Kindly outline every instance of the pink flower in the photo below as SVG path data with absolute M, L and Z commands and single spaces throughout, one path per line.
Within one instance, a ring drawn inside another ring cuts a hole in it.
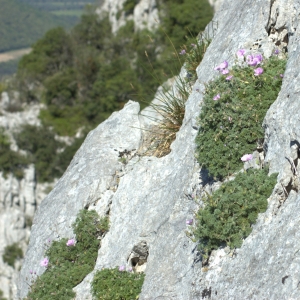
M 259 76 L 260 75 L 264 72 L 263 68 L 259 67 L 260 68 L 256 68 L 254 71 L 254 76 Z
M 277 48 L 274 52 L 275 55 L 278 55 L 279 54 L 279 50 Z
M 216 94 L 218 95 L 214 96 L 213 100 L 215 101 L 219 99 L 220 99 L 220 94 Z
M 125 271 L 125 266 L 121 265 L 119 268 L 120 273 L 121 272 Z
M 73 239 L 69 239 L 66 244 L 68 247 L 71 246 L 75 246 L 75 240 Z
M 193 223 L 193 219 L 189 219 L 187 220 L 186 221 L 187 226 L 188 225 L 192 225 Z
M 228 63 L 229 62 L 225 61 L 218 66 L 214 68 L 214 70 L 221 71 L 225 69 L 227 69 L 228 65 Z
M 190 45 L 193 47 L 197 46 L 193 43 Z
M 48 266 L 49 260 L 47 257 L 43 259 L 40 263 L 41 266 L 46 267 Z
M 225 75 L 229 73 L 229 70 L 228 69 L 224 69 L 222 72 L 223 75 Z
M 263 60 L 263 56 L 261 54 L 258 54 L 254 55 L 248 55 L 247 57 L 247 61 L 248 65 L 253 66 L 257 66 L 255 65 L 260 64 Z
M 241 49 L 239 50 L 238 50 L 236 54 L 238 55 L 236 56 L 243 57 L 246 51 L 245 49 Z
M 186 54 L 186 50 L 182 49 L 184 50 L 180 50 L 182 51 L 178 54 L 182 55 Z
M 242 156 L 241 159 L 244 163 L 245 162 L 252 160 L 253 156 L 252 154 L 246 154 Z
M 278 75 L 282 78 L 284 77 L 283 74 Z
M 226 77 L 226 80 L 230 81 L 233 77 L 231 74 L 230 76 Z

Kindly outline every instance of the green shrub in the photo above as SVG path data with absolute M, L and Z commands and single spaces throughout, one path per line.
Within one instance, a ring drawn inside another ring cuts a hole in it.
M 5 262 L 9 265 L 13 267 L 14 267 L 15 261 L 23 258 L 23 252 L 21 248 L 19 247 L 17 243 L 14 243 L 14 244 L 6 246 L 4 249 L 3 260 Z
M 67 237 L 58 241 L 54 241 L 50 247 L 46 252 L 46 255 L 49 259 L 49 263 L 45 272 L 36 279 L 26 299 L 35 300 L 47 299 L 51 300 L 72 299 L 76 296 L 72 289 L 82 281 L 94 268 L 98 253 L 100 242 L 98 238 L 107 232 L 108 228 L 108 219 L 100 219 L 95 211 L 82 210 L 79 214 L 73 226 L 74 232 L 76 236 L 76 242 L 75 246 L 67 246 Z
M 126 15 L 132 14 L 134 10 L 135 5 L 138 3 L 138 0 L 126 0 L 123 5 L 123 10 L 124 10 Z
M 58 148 L 63 144 L 55 140 L 54 135 L 55 134 L 45 127 L 38 127 L 31 125 L 24 125 L 20 133 L 15 134 L 15 137 L 18 147 L 29 152 L 28 159 L 30 162 L 35 164 L 36 175 L 39 182 L 51 181 L 62 174 L 57 168 L 55 162 L 57 158 L 57 152 Z
M 266 210 L 268 204 L 267 199 L 271 194 L 276 182 L 277 174 L 268 175 L 268 169 L 258 170 L 249 169 L 245 172 L 239 173 L 233 181 L 229 181 L 225 183 L 215 192 L 211 196 L 207 196 L 204 201 L 205 207 L 199 210 L 196 216 L 197 224 L 194 233 L 196 239 L 200 241 L 199 248 L 206 259 L 213 249 L 217 249 L 221 246 L 227 245 L 231 248 L 236 248 L 241 246 L 243 241 L 252 231 L 251 225 L 255 223 L 258 215 Z
M 264 62 L 263 66 L 264 72 L 261 76 L 253 76 L 253 67 L 244 67 L 234 66 L 230 73 L 234 77 L 230 80 L 225 79 L 229 74 L 221 76 L 207 85 L 199 120 L 200 127 L 198 135 L 196 139 L 197 149 L 197 157 L 200 164 L 204 168 L 208 169 L 210 175 L 218 179 L 222 179 L 242 168 L 241 158 L 244 154 L 251 153 L 255 150 L 257 146 L 262 144 L 264 135 L 262 127 L 262 122 L 269 107 L 276 99 L 280 90 L 282 82 L 280 75 L 284 73 L 286 60 L 281 60 L 274 56 Z M 219 94 L 221 99 L 214 101 L 213 98 Z
M 3 292 L 4 291 L 0 290 L 0 300 L 7 300 L 7 299 L 3 297 Z
M 29 161 L 23 156 L 16 152 L 11 150 L 10 148 L 10 144 L 9 139 L 4 132 L 3 128 L 0 128 L 0 171 L 2 171 L 5 177 L 10 171 L 16 178 L 21 179 L 22 179 L 24 174 L 23 170 L 29 163 Z
M 186 40 L 185 36 L 190 33 L 195 37 L 212 16 L 206 12 L 209 6 L 207 0 L 201 0 L 200 7 L 203 3 L 204 13 L 200 12 L 195 19 L 188 17 L 188 10 L 193 14 L 195 9 L 192 4 L 186 5 L 176 0 L 176 3 L 168 2 L 173 8 L 165 10 L 166 20 L 172 19 L 171 24 L 162 22 L 162 26 L 167 30 L 157 30 L 153 32 L 146 30 L 135 32 L 133 22 L 129 21 L 114 35 L 111 31 L 111 26 L 107 17 L 101 20 L 97 14 L 91 9 L 87 10 L 80 22 L 69 34 L 61 28 L 57 28 L 50 31 L 41 39 L 33 45 L 33 51 L 21 59 L 18 70 L 17 89 L 22 91 L 21 99 L 26 102 L 43 100 L 48 105 L 48 112 L 42 111 L 40 117 L 44 125 L 53 127 L 56 133 L 72 135 L 82 126 L 88 126 L 93 127 L 106 119 L 113 111 L 121 109 L 129 99 L 139 101 L 143 108 L 153 99 L 159 85 L 172 75 L 178 73 L 181 66 L 173 67 L 173 51 L 178 52 L 180 47 Z M 132 12 L 137 1 L 129 0 L 124 3 L 124 10 L 128 13 Z M 173 31 L 173 26 L 178 21 L 188 28 Z M 183 8 L 186 16 L 182 19 L 178 13 Z M 170 44 L 169 39 L 176 40 L 174 49 Z M 147 71 L 149 62 L 151 66 L 151 72 Z M 168 39 L 165 33 L 170 34 Z
M 187 41 L 186 37 L 191 36 L 196 37 L 199 33 L 199 32 L 204 30 L 206 26 L 211 20 L 213 16 L 213 10 L 211 6 L 207 0 L 201 0 L 197 1 L 191 0 L 159 0 L 158 5 L 160 9 L 161 19 L 161 25 L 165 32 L 167 36 L 171 38 L 174 45 L 176 49 L 180 49 L 178 48 Z
M 141 291 L 145 276 L 144 274 L 133 273 L 124 271 L 120 271 L 116 268 L 117 269 L 104 269 L 96 273 L 93 280 L 92 285 L 92 294 L 95 299 L 108 300 L 114 299 L 123 300 L 137 300 Z

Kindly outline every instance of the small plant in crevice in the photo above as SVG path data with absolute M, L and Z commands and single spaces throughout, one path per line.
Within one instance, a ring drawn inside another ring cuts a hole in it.
M 207 262 L 207 260 L 212 250 L 217 249 L 222 246 L 229 246 L 231 249 L 241 247 L 243 241 L 252 231 L 252 226 L 256 221 L 258 214 L 264 212 L 267 208 L 268 204 L 267 199 L 271 194 L 276 182 L 277 174 L 268 175 L 268 169 L 255 170 L 250 168 L 246 171 L 238 174 L 234 180 L 226 182 L 215 192 L 204 199 L 205 206 L 196 213 L 196 226 L 193 232 L 196 239 L 199 240 L 199 249 L 203 256 L 203 263 Z
M 19 247 L 17 243 L 13 243 L 12 245 L 9 245 L 4 248 L 4 253 L 2 257 L 4 262 L 14 268 L 15 262 L 15 261 L 23 258 L 23 250 Z
M 46 270 L 42 275 L 38 277 L 32 285 L 26 299 L 47 299 L 62 300 L 73 299 L 75 295 L 72 289 L 82 281 L 94 268 L 97 257 L 100 244 L 99 236 L 102 237 L 107 232 L 109 227 L 108 222 L 108 218 L 100 219 L 97 213 L 93 211 L 82 210 L 78 215 L 73 226 L 74 233 L 76 237 L 71 239 L 64 238 L 58 241 L 54 241 L 46 252 L 45 256 L 41 262 L 41 266 L 45 266 Z
M 191 82 L 195 82 L 197 79 L 197 75 L 196 70 L 197 68 L 200 64 L 205 54 L 207 49 L 211 42 L 211 40 L 206 33 L 200 33 L 197 38 L 193 39 L 190 40 L 191 43 L 188 50 L 186 46 L 183 49 L 185 57 L 185 67 L 187 71 L 187 80 Z
M 251 153 L 257 148 L 262 146 L 264 134 L 262 126 L 262 122 L 265 115 L 270 106 L 276 99 L 281 88 L 282 78 L 285 68 L 286 60 L 280 59 L 276 56 L 273 56 L 268 59 L 264 60 L 261 54 L 256 55 L 248 55 L 246 60 L 235 66 L 229 71 L 227 61 L 225 61 L 214 69 L 222 74 L 207 85 L 199 120 L 200 127 L 196 141 L 197 146 L 196 155 L 199 162 L 202 167 L 208 170 L 210 175 L 216 179 L 221 180 L 242 168 L 242 166 L 240 158 L 246 153 Z M 238 50 L 238 55 L 244 58 L 245 50 Z
M 191 45 L 192 49 L 188 52 L 184 49 L 176 55 L 177 57 L 179 66 L 181 66 L 181 60 L 179 56 L 180 54 L 184 59 L 187 72 L 186 78 L 183 78 L 179 75 L 175 77 L 175 81 L 170 88 L 163 85 L 161 87 L 161 91 L 156 94 L 155 100 L 156 103 L 151 102 L 150 106 L 162 117 L 157 120 L 153 120 L 158 123 L 150 129 L 150 140 L 148 149 L 143 155 L 153 155 L 157 157 L 162 157 L 170 153 L 170 149 L 171 143 L 176 139 L 176 134 L 179 130 L 183 121 L 185 113 L 185 104 L 189 96 L 196 78 L 196 69 L 202 60 L 206 50 L 209 45 L 210 41 L 202 32 L 195 42 L 196 43 Z M 173 46 L 175 51 L 176 51 L 175 47 Z
M 154 125 L 150 130 L 150 140 L 148 149 L 143 155 L 153 155 L 157 157 L 162 157 L 171 152 L 170 147 L 171 143 L 175 140 L 176 134 L 179 130 L 182 124 L 185 112 L 185 103 L 190 93 L 191 86 L 178 76 L 175 80 L 174 86 L 167 90 L 164 86 L 162 91 L 157 94 L 156 99 L 156 103 L 152 103 L 150 106 L 161 116 L 161 119 L 155 120 L 157 124 Z
M 97 271 L 92 282 L 92 294 L 94 299 L 109 300 L 113 299 L 126 300 L 137 300 L 141 291 L 145 276 L 146 274 L 129 272 L 125 271 L 125 267 L 119 267 L 121 268 L 109 269 L 104 269 Z

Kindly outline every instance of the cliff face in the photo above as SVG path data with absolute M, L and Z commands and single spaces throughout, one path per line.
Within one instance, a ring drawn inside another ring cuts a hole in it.
M 24 298 L 28 291 L 27 279 L 30 270 L 35 270 L 39 276 L 44 270 L 39 264 L 44 254 L 43 244 L 49 239 L 70 238 L 73 234 L 71 226 L 79 210 L 88 207 L 95 210 L 101 215 L 109 214 L 110 230 L 102 241 L 94 271 L 90 274 L 74 289 L 77 294 L 76 299 L 91 299 L 90 283 L 96 270 L 131 264 L 130 259 L 134 246 L 142 243 L 147 245 L 149 256 L 143 266 L 146 275 L 140 299 L 295 299 L 299 298 L 300 266 L 299 212 L 300 198 L 298 191 L 300 132 L 298 86 L 300 52 L 299 43 L 298 12 L 300 8 L 300 0 L 263 0 L 251 2 L 244 0 L 225 0 L 207 31 L 212 32 L 211 27 L 217 24 L 213 40 L 197 70 L 198 78 L 187 102 L 184 122 L 173 144 L 171 153 L 162 158 L 150 157 L 140 157 L 134 154 L 141 144 L 143 136 L 141 129 L 145 121 L 139 114 L 139 104 L 130 101 L 122 111 L 114 114 L 89 134 L 64 175 L 39 207 L 34 219 L 29 246 L 20 274 L 19 287 L 19 297 Z M 197 245 L 187 238 L 185 220 L 193 217 L 198 205 L 191 195 L 200 196 L 203 190 L 213 188 L 195 160 L 194 155 L 197 120 L 203 98 L 204 84 L 216 76 L 214 67 L 226 59 L 233 66 L 236 51 L 241 48 L 258 49 L 267 57 L 273 53 L 275 45 L 281 49 L 286 46 L 289 54 L 281 92 L 268 112 L 264 122 L 265 132 L 265 158 L 270 164 L 270 172 L 279 172 L 277 184 L 270 199 L 267 211 L 259 216 L 251 234 L 232 257 L 223 250 L 216 251 L 212 256 L 209 268 L 203 269 L 196 249 Z M 125 166 L 119 160 L 126 149 L 130 153 Z M 291 165 L 289 160 L 294 161 L 296 170 Z
M 156 0 L 142 0 L 137 3 L 134 8 L 133 12 L 128 13 L 124 11 L 123 7 L 126 0 L 105 0 L 102 4 L 97 11 L 99 15 L 102 15 L 108 13 L 110 22 L 112 26 L 112 32 L 115 33 L 121 27 L 125 25 L 128 20 L 133 20 L 135 25 L 135 30 L 140 30 L 145 29 L 152 30 L 158 26 L 159 19 L 157 5 Z
M 46 189 L 48 184 L 37 184 L 35 177 L 35 170 L 32 164 L 24 172 L 24 176 L 20 181 L 11 174 L 4 175 L 0 172 L 0 288 L 3 292 L 3 296 L 9 299 L 15 297 L 17 292 L 16 281 L 21 263 L 21 261 L 17 261 L 14 268 L 3 262 L 3 254 L 6 246 L 9 246 L 15 243 L 25 252 L 28 244 L 30 233 L 30 226 L 37 207 L 47 193 Z M 18 129 L 21 125 L 25 124 L 38 125 L 39 121 L 38 116 L 40 109 L 39 105 L 33 105 L 28 107 L 23 111 L 11 113 L 6 110 L 7 106 L 11 100 L 6 93 L 3 93 L 1 98 L 0 107 L 1 112 L 0 121 L 0 127 L 4 128 L 5 132 L 10 138 L 12 143 L 11 148 L 17 151 L 17 146 L 13 138 L 13 132 Z

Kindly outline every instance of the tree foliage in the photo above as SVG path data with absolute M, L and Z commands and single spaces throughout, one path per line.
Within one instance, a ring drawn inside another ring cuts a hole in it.
M 194 234 L 196 238 L 200 241 L 199 247 L 206 258 L 212 250 L 217 249 L 221 246 L 227 245 L 231 248 L 237 248 L 241 246 L 244 239 L 251 233 L 252 229 L 251 225 L 255 224 L 258 214 L 266 210 L 268 204 L 267 199 L 271 194 L 276 182 L 277 174 L 268 175 L 268 169 L 258 170 L 249 169 L 245 172 L 238 174 L 234 180 L 225 183 L 215 192 L 204 200 L 205 204 L 204 208 L 199 210 L 196 216 L 197 224 Z

